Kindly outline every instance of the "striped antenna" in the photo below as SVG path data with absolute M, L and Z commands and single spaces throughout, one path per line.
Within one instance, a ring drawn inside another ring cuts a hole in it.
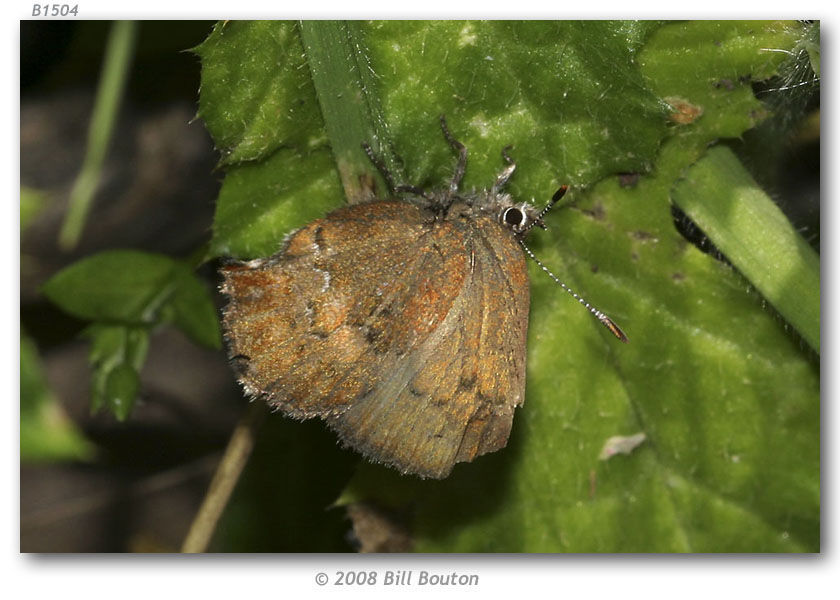
M 526 253 L 554 282 L 558 284 L 581 304 L 622 342 L 627 343 L 628 339 L 626 335 L 616 323 L 605 314 L 591 305 L 565 284 L 546 267 L 533 253 L 525 244 L 521 237 L 518 241 Z
M 566 193 L 568 189 L 568 185 L 562 185 L 554 194 L 551 200 L 541 211 L 522 231 L 518 233 L 520 241 L 535 225 L 545 229 L 547 228 L 543 222 L 543 218 Z

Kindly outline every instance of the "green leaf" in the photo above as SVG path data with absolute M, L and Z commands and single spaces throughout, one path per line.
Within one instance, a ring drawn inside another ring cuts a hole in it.
M 690 168 L 685 178 L 674 186 L 671 198 L 703 231 L 733 264 L 807 341 L 818 353 L 820 348 L 820 272 L 819 257 L 794 229 L 783 213 L 758 186 L 730 149 L 716 146 Z
M 789 48 L 794 45 L 802 27 L 788 22 L 728 21 L 705 21 L 673 24 L 664 28 L 652 38 L 640 57 L 640 62 L 652 88 L 663 98 L 686 101 L 701 113 L 683 135 L 700 135 L 707 139 L 722 137 L 737 137 L 767 116 L 767 111 L 752 92 L 752 82 L 766 80 L 774 75 L 786 55 L 769 50 Z
M 549 198 L 559 184 L 574 183 L 568 208 L 548 214 L 549 231 L 531 234 L 528 242 L 544 263 L 587 300 L 614 318 L 628 334 L 631 344 L 621 345 L 543 273 L 532 265 L 527 399 L 517 414 L 508 448 L 459 467 L 446 481 L 420 481 L 364 462 L 341 502 L 364 500 L 413 509 L 409 525 L 417 550 L 430 552 L 817 551 L 820 545 L 819 430 L 819 363 L 792 335 L 738 272 L 689 245 L 674 228 L 669 195 L 674 184 L 717 138 L 740 136 L 769 113 L 753 94 L 751 83 L 774 76 L 785 54 L 764 49 L 792 49 L 802 33 L 802 24 L 787 22 L 701 22 L 686 23 L 376 22 L 360 26 L 390 142 L 403 161 L 406 183 L 436 188 L 450 179 L 455 157 L 437 127 L 437 115 L 444 113 L 454 134 L 470 151 L 465 187 L 489 187 L 502 167 L 501 148 L 510 143 L 518 168 L 508 187 L 517 198 Z M 341 195 L 340 179 L 323 155 L 288 149 L 300 162 L 272 157 L 229 168 L 222 191 L 231 207 L 217 210 L 214 233 L 235 231 L 213 248 L 275 252 L 287 227 L 302 225 L 315 195 L 294 191 L 309 184 L 328 205 Z M 647 441 L 631 454 L 598 460 L 607 439 L 644 432 Z M 321 102 L 324 122 L 341 121 L 354 111 Z M 229 47 L 224 60 L 248 62 L 250 55 Z M 218 89 L 220 119 L 231 108 Z M 307 86 L 283 93 L 310 98 Z M 274 193 L 287 181 L 295 182 L 291 193 Z M 301 177 L 310 156 L 317 166 Z M 266 73 L 288 68 L 267 63 Z M 213 84 L 202 76 L 202 93 Z M 300 65 L 293 53 L 288 69 Z
M 36 346 L 32 339 L 22 333 L 20 340 L 20 444 L 21 460 L 27 462 L 81 460 L 91 458 L 95 449 L 68 417 L 50 389 L 47 382 Z
M 223 164 L 229 165 L 263 159 L 282 147 L 305 151 L 325 147 L 327 143 L 297 26 L 291 22 L 261 21 L 227 21 L 217 25 L 207 40 L 194 50 L 203 63 L 198 114 L 205 122 L 223 156 Z
M 122 421 L 130 415 L 140 389 L 139 374 L 147 354 L 150 334 L 146 328 L 115 325 L 93 325 L 84 332 L 91 340 L 90 362 L 93 369 L 92 377 L 91 408 L 92 413 L 106 408 Z
M 164 255 L 125 250 L 112 250 L 82 259 L 54 275 L 43 287 L 43 293 L 63 310 L 81 319 L 136 326 L 149 326 L 170 322 L 198 343 L 213 348 L 221 348 L 219 325 L 212 300 L 207 290 L 186 265 Z
M 331 153 L 326 148 L 303 155 L 283 148 L 262 162 L 230 169 L 223 183 L 217 203 L 209 256 L 231 256 L 245 258 L 270 255 L 278 251 L 285 234 L 341 205 L 342 196 Z
M 501 166 L 500 149 L 513 143 L 512 157 L 530 160 L 529 170 L 540 169 L 540 179 L 524 173 L 511 182 L 512 189 L 547 200 L 557 184 L 586 184 L 612 172 L 648 170 L 666 130 L 665 105 L 652 92 L 637 67 L 638 53 L 646 37 L 659 26 L 656 22 L 532 21 L 463 22 L 455 21 L 404 21 L 372 23 L 366 39 L 371 51 L 371 68 L 377 73 L 384 111 L 394 139 L 406 141 L 397 148 L 405 163 L 409 183 L 439 185 L 452 171 L 452 154 L 436 127 L 436 115 L 445 114 L 456 137 L 469 148 L 472 167 L 468 170 L 464 186 L 486 187 Z

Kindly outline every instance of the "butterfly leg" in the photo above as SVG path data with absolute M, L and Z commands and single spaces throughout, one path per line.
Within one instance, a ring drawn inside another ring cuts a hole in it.
M 507 152 L 513 147 L 509 145 L 502 149 L 502 155 L 504 159 L 508 164 L 508 165 L 498 176 L 491 190 L 493 194 L 498 193 L 501 188 L 505 185 L 512 175 L 516 168 L 516 164 Z
M 415 186 L 402 184 L 397 185 L 394 181 L 391 173 L 381 159 L 375 154 L 370 146 L 367 142 L 363 142 L 362 147 L 371 162 L 377 169 L 385 180 L 388 187 L 389 194 L 395 194 L 407 192 L 420 196 L 429 200 L 429 198 L 421 188 Z
M 456 193 L 465 173 L 467 155 L 467 149 L 463 144 L 455 139 L 449 130 L 446 123 L 445 116 L 441 114 L 440 119 L 441 127 L 444 135 L 451 147 L 459 153 L 459 157 L 454 174 L 449 187 L 451 193 Z

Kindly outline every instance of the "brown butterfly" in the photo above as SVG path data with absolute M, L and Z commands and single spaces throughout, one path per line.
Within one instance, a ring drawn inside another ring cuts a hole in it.
M 456 464 L 506 446 L 515 408 L 524 402 L 529 290 L 526 254 L 537 260 L 521 240 L 534 225 L 543 227 L 542 217 L 567 189 L 563 186 L 541 213 L 501 191 L 516 167 L 504 149 L 507 164 L 490 189 L 465 195 L 457 191 L 466 167 L 467 149 L 453 138 L 441 116 L 443 135 L 460 156 L 448 189 L 428 193 L 413 186 L 394 186 L 391 176 L 367 145 L 363 146 L 394 192 L 408 194 L 410 199 L 375 200 L 339 209 L 289 235 L 280 251 L 271 257 L 224 265 L 222 291 L 230 298 L 222 317 L 232 363 L 247 394 L 261 398 L 290 417 L 299 419 L 322 418 L 346 444 L 370 459 L 422 477 L 445 478 Z M 615 323 L 574 294 L 540 263 L 545 271 L 580 301 L 623 342 L 627 339 Z

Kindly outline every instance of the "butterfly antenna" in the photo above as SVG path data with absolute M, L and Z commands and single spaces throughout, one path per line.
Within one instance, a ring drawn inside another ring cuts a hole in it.
M 547 228 L 543 222 L 543 218 L 566 193 L 568 189 L 568 185 L 562 185 L 554 194 L 551 200 L 529 224 L 518 234 L 521 239 L 535 226 L 538 226 L 544 229 Z
M 549 212 L 560 199 L 564 197 L 568 189 L 568 185 L 561 185 L 558 189 L 553 195 L 551 200 L 542 210 L 536 219 L 541 221 L 544 216 Z
M 558 284 L 581 304 L 622 342 L 627 343 L 628 338 L 617 324 L 605 314 L 591 305 L 585 300 L 565 284 L 546 267 L 525 244 L 523 240 L 518 240 L 526 253 L 554 282 Z

